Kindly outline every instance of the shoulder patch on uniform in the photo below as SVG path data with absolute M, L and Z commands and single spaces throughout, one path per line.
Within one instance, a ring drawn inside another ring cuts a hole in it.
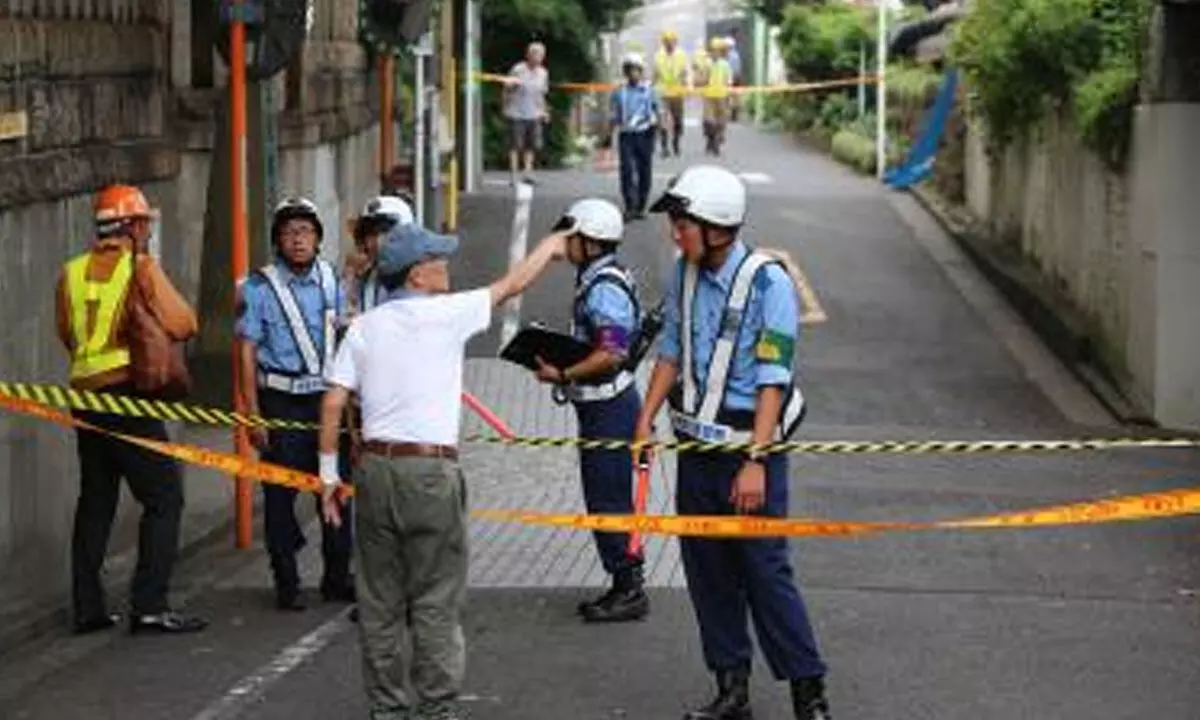
M 790 367 L 794 353 L 795 337 L 774 330 L 766 329 L 761 333 L 758 341 L 755 346 L 755 358 L 760 362 Z

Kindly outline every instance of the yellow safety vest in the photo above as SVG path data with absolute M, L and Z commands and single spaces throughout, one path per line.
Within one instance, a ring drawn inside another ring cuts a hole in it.
M 705 95 L 710 98 L 718 99 L 728 96 L 732 76 L 731 67 L 726 59 L 721 58 L 712 61 Z
M 130 365 L 130 353 L 128 348 L 111 347 L 110 342 L 114 323 L 132 277 L 131 254 L 126 251 L 121 253 L 113 273 L 107 281 L 99 282 L 86 278 L 91 253 L 84 253 L 67 262 L 65 270 L 66 293 L 70 308 L 71 326 L 75 344 L 70 370 L 70 377 L 73 381 Z M 88 332 L 89 306 L 95 305 L 95 325 L 89 337 Z
M 686 89 L 684 82 L 688 61 L 686 56 L 681 51 L 677 50 L 668 55 L 665 50 L 660 48 L 656 55 L 656 75 L 657 85 L 662 95 L 669 98 L 682 97 Z

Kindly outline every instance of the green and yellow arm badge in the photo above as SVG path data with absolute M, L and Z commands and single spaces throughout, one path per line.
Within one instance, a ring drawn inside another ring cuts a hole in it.
M 760 362 L 780 365 L 786 367 L 791 367 L 794 352 L 795 338 L 786 334 L 771 330 L 763 330 L 755 347 L 755 358 Z

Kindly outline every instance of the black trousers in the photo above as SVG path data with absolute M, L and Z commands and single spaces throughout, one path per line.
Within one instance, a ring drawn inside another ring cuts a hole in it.
M 277 594 L 283 598 L 295 597 L 301 584 L 295 555 L 306 545 L 306 539 L 295 515 L 295 501 L 299 491 L 288 487 L 263 483 L 265 537 Z M 341 593 L 350 585 L 350 564 L 352 544 L 352 503 L 348 503 L 343 509 L 343 523 L 338 529 L 321 519 L 323 570 L 321 591 L 331 593 Z M 319 473 L 318 439 L 316 430 L 269 430 L 269 447 L 261 457 L 265 461 L 313 474 Z M 259 405 L 263 415 L 270 418 L 316 423 L 320 420 L 321 393 L 300 396 L 259 388 Z M 348 441 L 344 436 L 339 459 L 340 473 L 344 482 L 349 482 Z M 321 515 L 321 497 L 312 493 L 319 517 Z
M 622 197 L 626 211 L 642 212 L 646 209 L 652 184 L 652 165 L 654 152 L 655 130 L 650 129 L 642 131 L 621 132 L 619 142 L 619 174 Z
M 136 614 L 160 613 L 168 609 L 168 585 L 178 551 L 181 515 L 184 504 L 181 468 L 174 459 L 93 431 L 80 429 L 76 433 L 81 480 L 74 522 L 72 545 L 72 581 L 74 618 L 79 623 L 107 616 L 106 598 L 100 576 L 120 495 L 120 482 L 123 477 L 142 510 L 139 527 L 137 564 L 132 581 L 130 608 Z M 163 422 L 155 419 L 76 411 L 72 414 L 80 420 L 112 431 L 164 441 L 169 439 Z M 116 394 L 133 395 L 132 387 L 114 386 L 104 390 Z

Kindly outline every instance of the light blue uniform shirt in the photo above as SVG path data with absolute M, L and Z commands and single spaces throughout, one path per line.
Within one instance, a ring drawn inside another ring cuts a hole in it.
M 638 328 L 640 320 L 630 295 L 613 280 L 604 280 L 594 285 L 584 298 L 576 304 L 576 311 L 573 326 L 573 336 L 590 344 L 622 355 L 626 354 Z M 610 255 L 598 259 L 580 273 L 576 288 L 585 287 L 596 279 L 602 268 L 614 265 L 617 257 Z
M 306 374 L 307 370 L 286 316 L 269 282 L 256 271 L 249 276 L 242 289 L 244 311 L 237 320 L 235 331 L 238 337 L 255 344 L 258 367 L 267 371 L 295 374 Z M 282 260 L 275 263 L 287 287 L 293 293 L 320 360 L 324 361 L 324 323 L 325 295 L 321 285 L 321 274 L 315 261 L 305 275 L 295 275 Z M 346 313 L 346 299 L 341 284 L 337 283 L 335 294 L 337 304 L 336 317 L 344 317 Z
M 611 111 L 613 125 L 623 132 L 643 131 L 653 128 L 659 109 L 659 103 L 656 91 L 650 84 L 642 81 L 635 85 L 625 83 L 613 91 L 611 98 Z
M 752 284 L 730 367 L 723 408 L 734 410 L 751 410 L 755 408 L 757 387 L 791 383 L 795 353 L 779 362 L 760 361 L 755 354 L 755 347 L 764 332 L 770 331 L 793 339 L 793 348 L 799 320 L 799 310 L 793 283 L 781 266 L 773 264 L 760 269 Z M 714 350 L 726 301 L 739 265 L 750 249 L 739 239 L 721 268 L 715 272 L 702 268 L 698 272 L 692 319 L 693 370 L 698 392 L 702 394 L 708 375 L 708 366 Z M 681 289 L 685 261 L 681 258 L 677 262 L 664 303 L 664 320 L 658 354 L 663 359 L 680 362 Z M 687 368 L 679 367 L 679 373 L 688 372 Z

